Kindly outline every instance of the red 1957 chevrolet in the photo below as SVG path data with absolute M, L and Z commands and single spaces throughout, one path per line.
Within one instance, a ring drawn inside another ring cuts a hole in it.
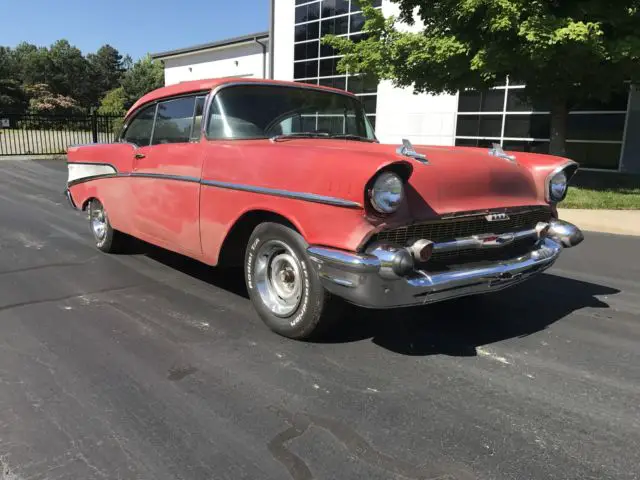
M 338 297 L 362 307 L 389 308 L 419 305 L 463 296 L 496 291 L 518 283 L 552 266 L 563 248 L 576 245 L 584 238 L 578 228 L 557 218 L 556 204 L 565 198 L 568 181 L 578 168 L 576 162 L 552 156 L 526 153 L 508 154 L 497 145 L 490 149 L 429 146 L 414 148 L 408 140 L 399 146 L 379 144 L 358 99 L 345 91 L 288 82 L 236 79 L 217 79 L 182 83 L 156 90 L 139 99 L 127 114 L 118 143 L 75 146 L 68 149 L 68 198 L 74 207 L 87 211 L 96 246 L 105 253 L 125 249 L 130 235 L 212 265 L 242 265 L 250 298 L 263 321 L 278 334 L 300 339 L 315 336 L 337 318 Z

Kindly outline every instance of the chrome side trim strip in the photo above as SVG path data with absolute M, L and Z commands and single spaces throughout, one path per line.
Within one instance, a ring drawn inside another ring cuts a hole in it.
M 353 201 L 310 193 L 292 191 L 240 184 L 216 181 L 212 180 L 202 180 L 201 182 L 203 185 L 226 189 L 236 190 L 288 198 L 316 203 L 320 203 L 347 208 L 361 209 L 362 205 Z
M 133 172 L 129 173 L 118 175 L 123 176 L 143 178 L 149 178 L 169 180 L 189 182 L 192 183 L 199 183 L 201 180 L 197 177 L 176 175 L 164 174 L 160 174 L 145 172 Z
M 68 163 L 70 171 L 72 166 L 81 165 L 89 165 L 93 167 L 105 167 L 103 168 L 97 168 L 93 174 L 88 173 L 78 178 L 68 181 L 68 187 L 88 181 L 102 178 L 121 177 L 130 177 L 159 179 L 189 182 L 219 188 L 276 196 L 298 200 L 335 206 L 346 208 L 361 209 L 362 205 L 356 202 L 339 198 L 303 192 L 290 191 L 243 184 L 225 182 L 210 180 L 202 180 L 197 177 L 144 172 L 117 173 L 115 167 L 105 164 L 90 164 Z

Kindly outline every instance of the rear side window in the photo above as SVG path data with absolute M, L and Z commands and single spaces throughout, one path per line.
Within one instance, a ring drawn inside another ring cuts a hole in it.
M 152 145 L 175 143 L 184 143 L 189 142 L 194 118 L 194 112 L 196 97 L 184 97 L 158 103 L 155 128 L 153 134 Z
M 153 127 L 156 105 L 154 104 L 142 109 L 133 119 L 127 129 L 123 137 L 124 141 L 132 143 L 138 146 L 146 146 L 150 144 Z

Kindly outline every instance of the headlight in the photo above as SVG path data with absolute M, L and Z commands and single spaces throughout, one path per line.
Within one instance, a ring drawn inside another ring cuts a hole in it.
M 380 213 L 387 214 L 395 212 L 402 202 L 404 195 L 404 189 L 402 180 L 397 174 L 390 172 L 384 172 L 378 176 L 374 183 L 370 193 L 371 206 Z
M 550 180 L 549 188 L 549 192 L 550 200 L 554 202 L 558 202 L 564 199 L 566 195 L 567 191 L 567 186 L 568 182 L 567 177 L 564 171 L 560 171 L 553 176 Z

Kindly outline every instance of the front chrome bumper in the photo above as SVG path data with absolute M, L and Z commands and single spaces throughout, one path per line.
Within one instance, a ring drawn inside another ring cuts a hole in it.
M 432 273 L 422 270 L 415 270 L 403 277 L 394 277 L 385 271 L 385 257 L 365 253 L 353 253 L 324 247 L 312 246 L 308 248 L 308 255 L 325 288 L 332 293 L 356 305 L 372 308 L 390 308 L 417 305 L 436 302 L 458 297 L 493 292 L 515 285 L 551 267 L 559 256 L 563 248 L 573 246 L 582 241 L 582 233 L 574 226 L 565 222 L 558 222 L 555 230 L 551 231 L 550 235 L 537 241 L 534 247 L 525 255 L 505 261 L 499 261 L 488 266 L 472 267 L 436 273 Z M 556 235 L 556 229 L 562 232 L 562 236 Z

